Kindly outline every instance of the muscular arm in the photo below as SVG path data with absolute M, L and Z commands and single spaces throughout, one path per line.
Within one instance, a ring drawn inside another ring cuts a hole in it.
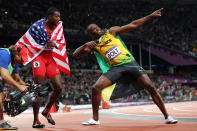
M 135 20 L 128 24 L 120 27 L 118 26 L 113 27 L 109 29 L 110 33 L 111 33 L 116 36 L 116 34 L 122 34 L 138 28 L 151 19 L 151 18 L 156 17 L 160 17 L 161 15 L 161 10 L 163 10 L 163 8 L 162 8 L 158 10 L 157 10 L 152 13 L 151 14 L 139 19 Z
M 89 54 L 93 51 L 95 50 L 96 45 L 95 41 L 91 41 L 89 42 L 88 42 L 83 45 L 79 47 L 74 51 L 73 56 L 74 58 L 78 58 Z
M 13 73 L 12 76 L 16 82 L 17 81 L 19 84 L 23 85 L 27 85 L 26 84 L 20 77 L 19 74 L 17 74 Z
M 19 89 L 20 91 L 20 84 L 16 82 L 8 72 L 8 70 L 2 67 L 0 67 L 0 73 L 3 80 L 7 83 Z

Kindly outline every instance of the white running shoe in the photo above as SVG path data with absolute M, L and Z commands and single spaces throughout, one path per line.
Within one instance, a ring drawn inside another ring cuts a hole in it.
M 82 125 L 99 125 L 101 123 L 98 121 L 93 120 L 95 119 L 91 119 L 86 122 L 83 122 Z
M 178 123 L 178 120 L 173 119 L 171 116 L 168 116 L 167 120 L 166 118 L 166 124 L 174 124 Z

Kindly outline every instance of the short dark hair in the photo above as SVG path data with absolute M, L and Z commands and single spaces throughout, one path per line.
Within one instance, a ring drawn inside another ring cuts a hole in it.
M 8 48 L 11 56 L 11 61 L 13 61 L 15 55 L 19 53 L 15 50 L 15 45 L 12 45 Z
M 46 17 L 50 16 L 48 15 L 53 15 L 55 11 L 56 13 L 56 11 L 60 12 L 57 8 L 53 7 L 51 7 L 47 10 L 47 14 L 46 12 L 47 16 Z

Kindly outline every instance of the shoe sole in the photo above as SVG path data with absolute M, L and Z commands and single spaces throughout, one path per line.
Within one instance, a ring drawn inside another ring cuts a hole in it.
M 95 125 L 101 125 L 99 124 L 81 124 L 84 125 L 88 126 Z
M 82 125 L 101 125 L 99 124 L 94 124 L 82 123 Z
M 166 122 L 166 124 L 175 124 L 179 122 L 177 121 L 173 121 L 175 122 Z
M 44 128 L 46 126 L 44 125 L 42 126 L 32 126 L 32 128 Z

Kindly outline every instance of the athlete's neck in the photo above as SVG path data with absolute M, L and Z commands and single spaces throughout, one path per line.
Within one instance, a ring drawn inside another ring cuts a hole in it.
M 55 25 L 47 19 L 45 24 L 51 31 Z
M 96 36 L 92 37 L 95 39 L 99 39 L 102 35 L 98 35 Z

